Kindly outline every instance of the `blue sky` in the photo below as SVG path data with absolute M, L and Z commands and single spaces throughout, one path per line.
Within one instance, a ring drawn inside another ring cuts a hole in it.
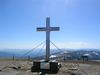
M 100 48 L 100 0 L 0 0 L 0 49 L 5 48 L 32 48 L 36 45 L 45 40 L 45 32 L 38 32 L 36 31 L 36 27 L 44 27 L 45 25 L 45 18 L 49 16 L 51 19 L 51 26 L 58 26 L 60 27 L 60 31 L 58 32 L 51 32 L 51 40 L 60 48 Z

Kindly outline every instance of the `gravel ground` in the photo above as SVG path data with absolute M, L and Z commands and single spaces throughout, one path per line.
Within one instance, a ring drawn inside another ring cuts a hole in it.
M 61 62 L 62 66 L 59 71 L 58 74 L 52 74 L 55 75 L 100 75 L 100 64 L 87 64 L 79 63 L 75 63 L 69 62 L 71 63 L 67 62 Z M 30 69 L 32 65 L 32 62 L 24 61 L 19 61 L 5 60 L 0 60 L 0 75 L 40 75 L 38 73 L 34 73 L 30 72 Z M 52 75 L 50 74 L 45 74 L 48 75 Z

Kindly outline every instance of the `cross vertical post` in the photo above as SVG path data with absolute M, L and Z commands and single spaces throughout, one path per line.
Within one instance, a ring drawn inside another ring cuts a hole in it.
M 46 61 L 49 61 L 50 53 L 50 18 L 46 18 Z

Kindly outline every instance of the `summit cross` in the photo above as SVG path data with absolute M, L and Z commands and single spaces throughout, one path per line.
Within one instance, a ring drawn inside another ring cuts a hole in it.
M 60 29 L 60 27 L 50 27 L 50 17 L 47 17 L 46 20 L 46 27 L 39 27 L 38 26 L 37 31 L 45 31 L 46 33 L 46 61 L 47 61 L 51 60 L 49 59 L 50 55 L 50 31 L 59 31 Z

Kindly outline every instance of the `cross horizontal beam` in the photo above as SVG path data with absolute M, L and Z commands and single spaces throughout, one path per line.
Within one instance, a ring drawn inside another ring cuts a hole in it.
M 49 27 L 49 29 L 48 29 L 45 27 L 39 27 L 38 26 L 37 31 L 59 31 L 60 29 L 60 27 Z

